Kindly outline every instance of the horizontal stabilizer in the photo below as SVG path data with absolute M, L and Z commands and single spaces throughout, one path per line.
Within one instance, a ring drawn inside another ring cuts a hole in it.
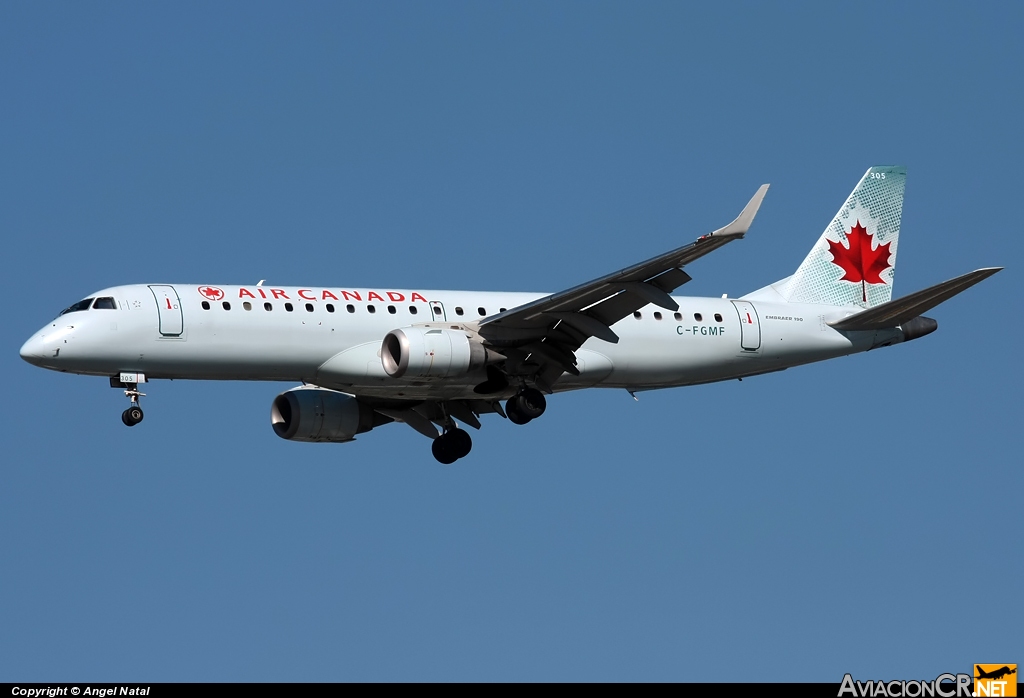
M 907 322 L 974 285 L 1000 271 L 1001 267 L 979 269 L 901 298 L 887 302 L 851 316 L 828 324 L 838 330 L 874 330 L 895 327 Z

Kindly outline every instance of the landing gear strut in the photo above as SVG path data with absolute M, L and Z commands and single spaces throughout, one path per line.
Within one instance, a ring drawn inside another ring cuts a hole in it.
M 126 426 L 131 427 L 141 422 L 144 418 L 144 414 L 139 403 L 139 398 L 146 395 L 138 390 L 137 384 L 126 384 L 125 394 L 131 401 L 129 408 L 124 411 L 121 416 L 122 421 Z
M 436 460 L 443 464 L 451 464 L 469 454 L 472 447 L 472 441 L 470 436 L 464 429 L 453 428 L 434 439 L 431 450 Z
M 523 425 L 541 416 L 546 408 L 546 400 L 542 392 L 534 388 L 525 388 L 506 402 L 505 410 L 508 417 L 514 424 Z

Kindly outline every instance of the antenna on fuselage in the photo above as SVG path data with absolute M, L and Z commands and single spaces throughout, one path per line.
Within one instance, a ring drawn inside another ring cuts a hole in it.
M 258 282 L 257 287 L 261 287 L 265 281 L 265 279 L 262 279 Z

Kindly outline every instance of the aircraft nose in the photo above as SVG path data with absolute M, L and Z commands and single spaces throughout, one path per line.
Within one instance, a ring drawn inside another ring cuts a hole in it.
M 37 365 L 43 360 L 44 342 L 43 337 L 38 334 L 32 337 L 21 346 L 20 353 L 21 358 L 30 364 Z

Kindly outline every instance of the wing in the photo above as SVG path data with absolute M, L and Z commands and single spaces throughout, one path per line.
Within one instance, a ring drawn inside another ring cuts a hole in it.
M 552 384 L 565 372 L 579 376 L 574 353 L 591 336 L 616 344 L 618 338 L 610 326 L 646 305 L 653 304 L 671 311 L 679 309 L 668 293 L 692 279 L 682 267 L 736 239 L 742 238 L 748 230 L 769 186 L 761 186 L 736 219 L 726 226 L 699 238 L 692 243 L 602 277 L 486 318 L 481 322 L 479 333 L 486 341 L 507 357 L 505 372 L 510 375 L 533 376 L 541 388 L 550 392 Z

